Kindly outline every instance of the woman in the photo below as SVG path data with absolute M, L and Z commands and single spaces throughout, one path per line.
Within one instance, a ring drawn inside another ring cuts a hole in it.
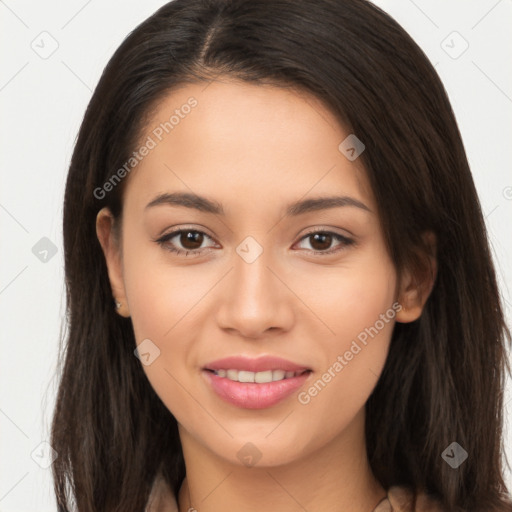
M 390 17 L 367 1 L 176 0 L 161 8 L 127 37 L 107 65 L 85 114 L 69 170 L 64 203 L 64 236 L 69 328 L 63 371 L 52 428 L 52 447 L 60 454 L 53 467 L 59 510 L 68 510 L 72 499 L 80 510 L 195 510 L 207 512 L 220 510 L 489 511 L 512 510 L 503 476 L 502 415 L 508 333 L 504 320 L 482 214 L 457 125 L 442 84 L 422 51 Z

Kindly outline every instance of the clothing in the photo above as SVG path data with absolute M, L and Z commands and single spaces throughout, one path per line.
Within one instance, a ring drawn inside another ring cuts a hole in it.
M 415 493 L 410 488 L 403 486 L 392 486 L 387 491 L 387 497 L 382 500 L 372 512 L 446 512 L 439 502 L 423 493 L 418 493 L 415 497 Z
M 380 502 L 372 512 L 445 512 L 440 504 L 422 493 L 417 494 L 415 506 L 414 503 L 415 493 L 409 488 L 402 486 L 393 486 L 387 490 L 387 497 Z M 156 481 L 151 493 L 148 505 L 145 512 L 178 512 L 178 507 L 176 499 L 162 478 Z

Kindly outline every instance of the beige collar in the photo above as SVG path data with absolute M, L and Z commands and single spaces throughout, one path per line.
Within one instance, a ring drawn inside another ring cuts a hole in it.
M 387 497 L 382 500 L 372 512 L 444 512 L 440 504 L 423 493 L 419 493 L 416 497 L 410 488 L 403 486 L 391 486 L 387 492 Z M 162 477 L 160 476 L 155 480 L 145 512 L 178 512 L 178 505 L 175 497 Z

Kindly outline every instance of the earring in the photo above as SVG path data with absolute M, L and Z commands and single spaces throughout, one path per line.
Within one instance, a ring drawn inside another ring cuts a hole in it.
M 115 303 L 116 310 L 117 308 L 118 310 L 121 306 L 121 303 L 120 302 L 116 300 Z

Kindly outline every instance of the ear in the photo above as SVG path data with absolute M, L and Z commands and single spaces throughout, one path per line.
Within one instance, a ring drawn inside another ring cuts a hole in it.
M 125 291 L 122 267 L 121 247 L 119 234 L 116 229 L 114 217 L 108 208 L 104 207 L 98 213 L 96 219 L 96 232 L 106 260 L 107 269 L 114 300 L 121 304 L 119 308 L 116 308 L 116 312 L 124 317 L 129 317 L 129 310 Z
M 395 314 L 397 322 L 407 323 L 417 320 L 421 315 L 426 302 L 433 288 L 437 274 L 437 262 L 436 239 L 435 234 L 429 231 L 424 233 L 422 237 L 424 245 L 419 255 L 420 263 L 415 270 L 407 269 L 403 273 L 398 294 L 398 301 L 403 308 Z

